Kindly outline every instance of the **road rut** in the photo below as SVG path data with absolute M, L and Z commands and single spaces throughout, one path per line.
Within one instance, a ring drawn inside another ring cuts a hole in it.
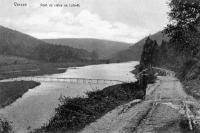
M 183 103 L 191 103 L 192 108 L 195 108 L 195 112 L 196 116 L 194 117 L 199 117 L 200 115 L 198 102 L 192 97 L 186 94 L 183 90 L 182 86 L 180 82 L 177 78 L 170 76 L 158 76 L 157 82 L 153 84 L 148 86 L 147 90 L 147 94 L 146 99 L 142 101 L 138 99 L 130 102 L 124 105 L 118 107 L 101 118 L 100 119 L 84 128 L 80 133 L 134 133 L 132 132 L 139 133 L 152 133 L 163 132 L 161 133 L 168 132 L 181 133 L 182 131 L 178 124 L 183 117 L 186 117 L 184 108 Z

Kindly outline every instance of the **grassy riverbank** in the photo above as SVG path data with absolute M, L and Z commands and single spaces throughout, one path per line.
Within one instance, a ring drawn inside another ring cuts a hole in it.
M 68 67 L 75 67 L 88 65 L 99 64 L 105 63 L 105 61 L 84 61 L 78 62 L 58 63 L 52 63 L 44 62 L 32 61 L 25 59 L 21 59 L 10 57 L 8 62 L 8 58 L 6 58 L 6 60 L 4 56 L 3 60 L 0 60 L 0 80 L 4 79 L 17 77 L 24 76 L 39 76 L 49 74 L 54 74 L 61 73 L 65 72 Z M 12 103 L 17 99 L 20 97 L 30 89 L 31 89 L 39 85 L 40 85 L 40 83 L 32 81 L 16 81 L 12 82 L 4 82 L 0 83 L 0 108 L 2 108 Z M 0 124 L 2 127 L 0 126 L 0 132 L 4 132 L 6 133 L 12 130 L 11 122 L 9 122 L 5 119 L 4 118 L 0 118 Z M 58 69 L 60 68 L 65 68 L 63 69 Z M 2 59 L 1 56 L 0 59 Z
M 70 132 L 74 131 L 75 132 L 80 130 L 90 123 L 93 122 L 101 117 L 118 106 L 124 103 L 126 103 L 132 100 L 136 99 L 140 99 L 142 98 L 144 94 L 142 90 L 141 90 L 138 82 L 133 83 L 116 85 L 105 88 L 102 90 L 100 90 L 92 92 L 88 92 L 86 97 L 69 98 L 64 97 L 61 99 L 61 103 L 59 107 L 55 109 L 56 113 L 53 118 L 51 118 L 48 124 L 37 130 L 35 132 L 39 133 L 42 132 Z
M 35 87 L 39 85 L 40 83 L 32 81 L 16 81 L 14 82 L 1 82 L 0 85 L 0 108 L 4 107 L 12 103 L 30 89 Z
M 24 76 L 38 76 L 42 75 L 51 74 L 61 73 L 65 72 L 68 67 L 74 67 L 87 65 L 104 63 L 102 62 L 104 61 L 89 61 L 61 63 L 53 63 L 41 62 L 25 59 L 23 59 L 15 57 L 1 57 L 0 55 L 0 80 L 4 79 L 17 77 Z M 0 108 L 10 104 L 11 103 L 17 99 L 17 98 L 22 96 L 28 89 L 33 88 L 38 85 L 39 85 L 39 83 L 32 81 L 20 81 L 18 82 L 8 82 L 0 83 Z M 63 69 L 57 69 L 59 68 L 65 68 Z

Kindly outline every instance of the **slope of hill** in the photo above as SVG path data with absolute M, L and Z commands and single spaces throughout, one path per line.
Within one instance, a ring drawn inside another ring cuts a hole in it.
M 55 62 L 59 61 L 60 62 L 64 62 L 77 60 L 90 59 L 92 54 L 87 51 L 82 49 L 78 49 L 67 46 L 62 46 L 49 44 L 45 42 L 25 34 L 11 29 L 0 26 L 0 55 L 8 55 L 24 57 L 31 59 L 40 60 L 50 62 Z
M 135 61 L 139 61 L 143 50 L 143 47 L 145 43 L 146 37 L 144 38 L 133 45 L 127 49 L 119 52 L 118 53 L 114 55 L 112 59 L 115 60 L 126 61 L 130 61 L 134 60 Z M 167 36 L 165 35 L 163 35 L 162 31 L 156 33 L 152 35 L 150 35 L 150 37 L 151 39 L 156 40 L 159 45 L 161 44 L 162 40 L 166 40 L 165 41 L 169 40 Z
M 33 60 L 27 59 L 22 57 L 12 56 L 4 55 L 0 55 L 0 66 L 11 65 L 15 64 L 13 65 L 22 64 L 35 63 L 35 61 Z
M 75 48 L 79 48 L 84 49 L 90 52 L 91 52 L 95 51 L 98 55 L 100 59 L 106 59 L 110 58 L 113 54 L 115 54 L 120 51 L 127 49 L 130 45 L 131 44 L 120 42 L 111 41 L 105 40 L 96 39 L 86 38 L 62 38 L 58 39 L 44 39 L 44 41 L 50 43 L 54 44 L 58 44 L 70 46 Z

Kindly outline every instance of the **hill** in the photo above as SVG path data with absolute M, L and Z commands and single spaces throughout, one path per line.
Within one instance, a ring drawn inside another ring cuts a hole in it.
M 0 26 L 0 55 L 7 55 L 23 57 L 31 59 L 44 61 L 51 62 L 66 62 L 71 61 L 84 60 L 91 59 L 91 53 L 85 50 L 81 49 L 74 48 L 67 46 L 53 45 L 45 42 L 33 37 L 23 33 L 7 28 Z
M 130 44 L 128 43 L 119 42 L 104 40 L 88 38 L 62 38 L 58 39 L 44 39 L 45 42 L 54 44 L 58 44 L 66 46 L 70 46 L 71 47 L 84 49 L 90 52 L 91 52 L 95 51 L 98 55 L 100 59 L 108 59 L 113 56 L 112 55 L 117 53 L 118 52 L 126 49 L 129 48 Z
M 140 60 L 143 49 L 143 47 L 145 43 L 146 37 L 142 39 L 133 45 L 128 48 L 128 49 L 121 51 L 114 55 L 112 59 L 114 60 L 127 61 L 138 61 Z M 150 35 L 150 37 L 151 39 L 156 40 L 159 45 L 161 44 L 162 40 L 166 40 L 165 41 L 169 40 L 167 36 L 165 35 L 163 35 L 162 31 L 160 31 L 152 35 Z

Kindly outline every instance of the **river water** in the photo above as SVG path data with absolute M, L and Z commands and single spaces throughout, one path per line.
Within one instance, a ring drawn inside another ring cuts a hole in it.
M 48 123 L 49 119 L 54 115 L 54 111 L 60 102 L 59 101 L 59 96 L 73 97 L 80 96 L 84 96 L 86 91 L 93 91 L 98 89 L 102 89 L 108 86 L 113 85 L 113 83 L 107 84 L 92 84 L 78 83 L 80 84 L 61 82 L 41 82 L 41 85 L 31 89 L 27 92 L 20 98 L 10 105 L 0 110 L 0 115 L 8 120 L 12 122 L 12 125 L 16 133 L 26 133 L 31 130 L 41 127 L 43 124 Z M 46 75 L 45 76 L 57 77 L 62 78 L 71 78 L 104 79 L 117 80 L 124 81 L 128 82 L 136 80 L 134 76 L 130 71 L 134 69 L 138 62 L 128 62 L 124 63 L 119 63 L 94 65 L 84 66 L 85 67 L 68 68 L 65 72 L 60 74 Z

